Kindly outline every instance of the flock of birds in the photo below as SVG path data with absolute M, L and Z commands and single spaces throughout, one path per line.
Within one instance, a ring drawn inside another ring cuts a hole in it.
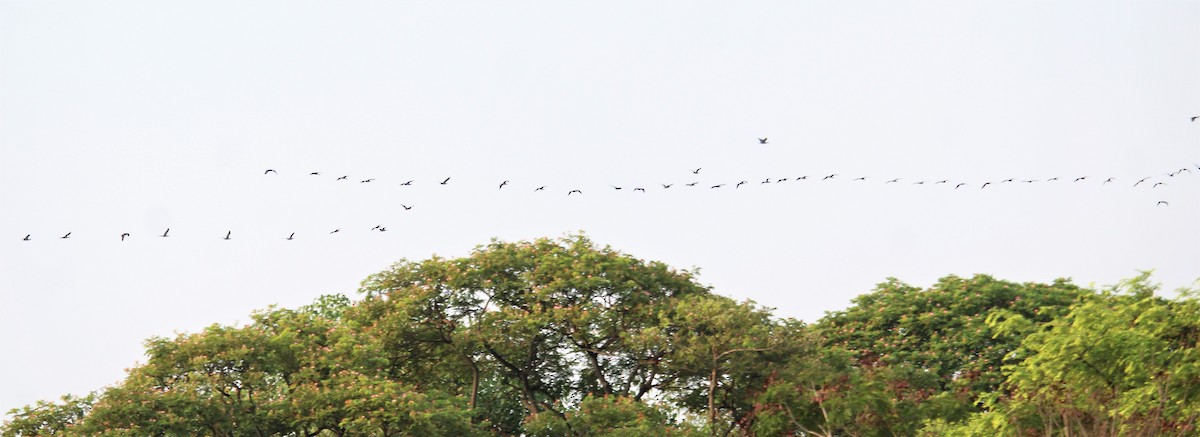
M 1043 180 L 1009 178 L 997 181 L 986 181 L 979 185 L 979 189 L 985 189 L 993 185 L 1012 183 L 1064 182 L 1068 180 L 1078 183 L 1090 180 L 1092 176 L 1082 176 L 1064 179 L 1056 176 Z M 908 183 L 912 185 L 950 185 L 952 181 L 947 179 L 937 180 L 921 180 L 909 182 L 899 178 L 885 179 L 884 184 Z M 1131 187 L 1147 186 L 1152 189 L 1167 185 L 1166 181 L 1154 180 L 1154 175 L 1138 179 Z M 808 174 L 797 177 L 767 178 L 758 182 L 759 185 L 810 180 Z M 1182 167 L 1163 175 L 1173 178 L 1184 173 L 1195 174 L 1192 168 Z M 628 188 L 633 192 L 648 192 L 645 187 L 630 187 L 610 185 L 611 189 L 619 191 Z M 843 175 L 836 173 L 825 175 L 813 175 L 813 180 L 828 181 Z M 974 185 L 966 182 L 953 182 L 954 190 Z M 730 183 L 706 184 L 709 189 L 722 189 Z M 582 189 L 574 188 L 567 191 L 566 195 L 584 195 Z M 752 184 L 747 180 L 742 180 L 733 184 L 733 189 L 739 189 L 744 185 Z M 1107 177 L 1100 184 L 1105 185 L 1118 182 L 1116 177 Z M 511 180 L 503 180 L 498 185 L 498 189 L 502 190 L 511 184 Z M 387 228 L 381 225 L 376 225 L 369 231 L 387 232 Z M 448 186 L 453 176 L 442 179 L 437 185 Z M 868 176 L 858 176 L 850 180 L 856 182 L 864 182 L 868 180 Z M 278 175 L 278 171 L 274 169 L 266 169 L 262 175 Z M 686 187 L 699 187 L 701 182 L 696 181 L 682 184 Z M 417 180 L 406 180 L 398 186 L 413 186 Z M 671 189 L 676 183 L 660 183 L 661 189 Z M 119 235 L 120 241 L 125 241 L 133 235 L 125 232 Z M 367 178 L 358 181 L 363 184 L 376 182 L 377 178 Z M 350 175 L 341 175 L 334 181 L 350 181 Z M 542 185 L 534 187 L 533 192 L 545 191 L 548 186 Z M 759 144 L 769 144 L 769 137 L 757 138 Z M 1158 200 L 1155 206 L 1169 206 L 1169 202 L 1165 200 Z M 166 238 L 170 236 L 170 227 L 157 237 Z M 693 175 L 700 175 L 703 168 L 697 168 L 689 171 Z M 307 176 L 323 176 L 321 171 L 310 171 Z M 223 240 L 232 240 L 232 230 L 224 234 Z M 330 231 L 329 235 L 341 233 L 341 227 Z M 68 232 L 58 239 L 70 239 L 72 232 Z M 32 234 L 26 234 L 22 241 L 32 241 Z M 284 240 L 295 240 L 295 232 L 288 235 Z M 405 210 L 412 210 L 414 206 L 399 204 Z M 1196 172 L 1200 172 L 1200 164 L 1192 164 Z M 1200 116 L 1192 116 L 1191 121 L 1196 123 Z

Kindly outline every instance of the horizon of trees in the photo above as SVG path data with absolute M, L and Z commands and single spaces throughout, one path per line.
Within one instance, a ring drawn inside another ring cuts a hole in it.
M 488 244 L 461 258 L 402 261 L 362 281 L 359 299 L 327 294 L 298 309 L 266 308 L 242 326 L 211 325 L 200 332 L 146 340 L 146 360 L 117 384 L 82 396 L 71 395 L 10 410 L 0 429 L 0 437 L 49 436 L 343 436 L 472 435 L 535 436 L 784 436 L 1200 435 L 1200 302 L 1196 290 L 1184 289 L 1174 298 L 1159 297 L 1147 271 L 1110 287 L 1092 290 L 1061 279 L 1048 283 L 1015 283 L 980 274 L 969 278 L 947 276 L 925 289 L 891 278 L 812 324 L 775 316 L 772 309 L 714 294 L 689 272 L 596 245 L 583 235 Z

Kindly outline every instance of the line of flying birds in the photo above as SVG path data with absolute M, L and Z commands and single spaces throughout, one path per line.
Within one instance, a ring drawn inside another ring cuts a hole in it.
M 979 189 L 985 189 L 991 185 L 1017 182 L 1029 184 L 1039 182 L 1041 180 L 1008 178 L 997 182 L 988 181 L 981 184 Z M 1167 185 L 1166 181 L 1151 181 L 1153 175 L 1136 180 L 1131 187 L 1136 187 L 1145 184 L 1152 188 Z M 808 174 L 799 177 L 774 179 L 767 178 L 759 182 L 759 185 L 765 184 L 809 180 Z M 951 180 L 921 180 L 910 183 L 913 185 L 927 185 L 950 184 Z M 1091 176 L 1082 176 L 1063 180 L 1058 177 L 1047 178 L 1044 182 L 1050 182 L 1070 180 L 1077 183 L 1089 180 Z M 1185 172 L 1192 174 L 1192 168 L 1183 167 L 1164 174 L 1169 177 L 1174 177 Z M 832 180 L 842 175 L 835 173 L 822 176 L 821 181 Z M 744 185 L 752 184 L 747 180 L 742 180 L 733 185 L 735 189 L 739 189 Z M 370 231 L 386 232 L 387 228 L 381 225 L 375 225 Z M 884 184 L 901 183 L 902 177 L 885 180 Z M 972 185 L 965 182 L 954 183 L 954 190 Z M 510 180 L 504 180 L 497 185 L 500 190 L 510 185 Z M 584 193 L 581 189 L 572 189 L 567 192 L 567 196 Z M 446 177 L 437 184 L 444 186 L 449 185 L 452 177 Z M 726 182 L 707 186 L 711 189 L 717 189 L 727 186 Z M 1109 177 L 1103 180 L 1102 185 L 1116 182 L 1116 177 Z M 769 144 L 769 137 L 756 138 L 761 145 Z M 279 174 L 276 169 L 265 169 L 264 175 Z M 398 186 L 413 186 L 416 180 L 407 180 Z M 124 241 L 132 235 L 126 232 L 119 235 L 120 241 Z M 632 187 L 632 192 L 647 192 L 645 187 Z M 166 238 L 170 236 L 170 227 L 157 237 Z M 375 177 L 359 180 L 359 183 L 374 183 Z M 1170 206 L 1166 200 L 1158 200 L 1155 206 Z M 662 189 L 669 189 L 676 185 L 675 183 L 660 184 Z M 682 184 L 688 187 L 696 187 L 700 185 L 699 181 Z M 232 240 L 232 231 L 227 231 L 222 240 Z M 336 177 L 335 181 L 349 180 L 349 174 Z M 699 175 L 704 168 L 697 168 L 689 172 L 694 175 Z M 851 179 L 853 181 L 867 181 L 868 177 L 862 176 Z M 308 176 L 322 176 L 320 171 L 308 172 Z M 537 186 L 533 191 L 545 191 L 548 186 Z M 296 235 L 293 231 L 284 240 L 294 240 Z M 614 190 L 625 190 L 623 186 L 609 185 Z M 340 233 L 341 227 L 330 231 L 330 235 Z M 32 234 L 27 234 L 22 240 L 32 241 Z M 401 204 L 404 210 L 412 210 L 413 206 Z M 69 239 L 72 233 L 68 232 L 59 239 Z M 1200 116 L 1192 116 L 1191 121 L 1196 123 Z M 1196 171 L 1200 172 L 1200 164 L 1194 164 Z
M 1036 179 L 1024 179 L 1008 178 L 996 182 L 988 181 L 979 185 L 979 189 L 985 189 L 991 185 L 1017 182 L 1029 184 L 1043 181 Z M 1154 189 L 1168 184 L 1163 181 L 1152 181 L 1153 175 L 1136 180 L 1131 187 L 1147 186 Z M 767 178 L 757 183 L 758 185 L 784 182 L 809 180 L 809 174 L 792 178 Z M 1043 182 L 1070 181 L 1077 183 L 1092 179 L 1089 175 L 1071 178 L 1050 177 Z M 945 180 L 922 180 L 910 182 L 911 185 L 932 185 L 945 184 L 949 186 L 953 181 Z M 1183 167 L 1164 174 L 1171 178 L 1184 173 L 1193 174 L 1193 168 Z M 837 179 L 841 174 L 834 173 L 826 175 L 814 175 L 811 179 L 824 181 Z M 610 185 L 613 190 L 624 190 L 630 187 L 632 192 L 647 192 L 647 188 Z M 738 190 L 744 185 L 753 185 L 750 180 L 743 180 L 731 185 Z M 731 184 L 725 183 L 704 184 L 711 189 L 723 188 Z M 957 182 L 952 184 L 955 190 L 972 185 L 966 182 Z M 1101 185 L 1118 182 L 1116 177 L 1109 177 L 1102 180 Z M 501 190 L 510 185 L 511 180 L 503 180 L 496 187 Z M 902 178 L 885 179 L 884 184 L 902 183 Z M 581 189 L 575 188 L 567 191 L 566 195 L 583 194 Z M 670 189 L 678 184 L 672 183 L 660 183 L 661 189 Z M 444 186 L 449 185 L 452 177 L 447 177 L 436 184 Z M 417 180 L 407 180 L 398 186 L 413 186 Z M 687 187 L 700 187 L 700 181 L 682 184 Z M 533 192 L 546 191 L 547 185 L 535 186 Z M 359 180 L 359 183 L 372 183 L 378 179 L 372 178 Z M 275 169 L 266 169 L 264 175 L 279 174 Z M 854 181 L 867 181 L 869 177 L 861 176 L 850 179 Z M 694 175 L 699 175 L 704 168 L 697 168 L 689 172 Z M 335 178 L 335 181 L 349 180 L 348 174 Z M 307 173 L 311 176 L 321 176 L 321 171 Z M 760 143 L 767 144 L 767 138 L 759 138 Z M 1194 164 L 1196 172 L 1200 172 L 1200 164 Z M 403 207 L 407 210 L 411 209 L 410 205 Z M 1164 206 L 1167 202 L 1160 202 Z

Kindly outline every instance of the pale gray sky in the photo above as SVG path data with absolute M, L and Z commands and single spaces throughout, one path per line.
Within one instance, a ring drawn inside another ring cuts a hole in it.
M 266 305 L 298 306 L 325 292 L 353 294 L 360 280 L 401 258 L 464 255 L 493 236 L 512 241 L 577 231 L 639 257 L 702 269 L 700 279 L 720 293 L 777 307 L 778 314 L 812 321 L 890 276 L 924 287 L 943 275 L 987 273 L 1003 279 L 1107 284 L 1149 268 L 1169 290 L 1200 278 L 1200 122 L 1200 62 L 1200 1 L 559 2 L 31 1 L 0 0 L 0 351 L 0 411 L 67 392 L 82 393 L 116 382 L 141 356 L 144 338 L 239 321 Z M 762 179 L 804 176 L 809 181 L 761 184 Z M 1131 186 L 1144 176 L 1164 186 Z M 1193 173 L 1165 175 L 1187 165 Z M 1007 178 L 1040 180 L 999 184 Z

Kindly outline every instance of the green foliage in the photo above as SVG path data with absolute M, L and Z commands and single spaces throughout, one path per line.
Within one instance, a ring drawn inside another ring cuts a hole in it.
M 581 236 L 510 243 L 494 241 L 461 258 L 403 261 L 363 281 L 361 301 L 330 294 L 297 309 L 267 308 L 242 327 L 214 325 L 199 332 L 146 341 L 147 363 L 130 370 L 123 382 L 97 393 L 13 409 L 0 429 L 0 437 L 53 436 L 421 436 L 527 435 L 531 436 L 754 435 L 874 436 L 1197 435 L 1200 407 L 1200 303 L 1194 291 L 1184 290 L 1178 299 L 1161 299 L 1145 274 L 1096 293 L 1062 280 L 1049 284 L 1018 284 L 980 275 L 967 279 L 949 276 L 926 290 L 889 280 L 813 325 L 773 317 L 771 309 L 714 295 L 689 273 L 598 246 Z
M 91 409 L 96 397 L 94 393 L 81 397 L 66 395 L 62 396 L 59 403 L 40 401 L 33 405 L 10 410 L 7 414 L 11 417 L 0 430 L 0 437 L 57 436 L 67 436 L 86 435 L 78 431 L 78 425 Z

